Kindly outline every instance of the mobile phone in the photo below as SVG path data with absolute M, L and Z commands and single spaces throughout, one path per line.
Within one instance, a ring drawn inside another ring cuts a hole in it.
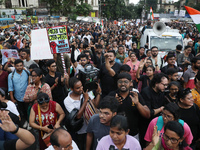
M 49 129 L 53 129 L 53 125 L 51 123 L 48 127 Z

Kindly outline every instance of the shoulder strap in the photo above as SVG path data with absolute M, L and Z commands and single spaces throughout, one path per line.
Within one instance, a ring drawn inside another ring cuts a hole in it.
M 30 75 L 28 71 L 25 69 L 23 70 L 27 73 L 28 77 Z
M 13 80 L 14 75 L 15 71 L 15 69 L 12 73 L 11 80 Z
M 157 128 L 157 131 L 161 131 L 162 127 L 163 129 L 164 123 L 162 116 L 159 116 L 156 124 Z
M 82 96 L 80 106 L 80 109 L 83 103 L 83 99 L 84 99 Z
M 178 119 L 178 121 L 183 127 L 184 125 L 184 121 L 182 119 Z
M 42 83 L 41 88 L 40 87 L 37 93 L 38 96 L 38 94 L 42 88 L 44 84 L 43 85 Z
M 42 120 L 41 116 L 41 112 L 39 104 L 38 105 L 38 117 L 40 126 L 42 127 L 42 121 L 41 118 Z M 43 138 L 43 132 L 41 130 L 41 135 Z

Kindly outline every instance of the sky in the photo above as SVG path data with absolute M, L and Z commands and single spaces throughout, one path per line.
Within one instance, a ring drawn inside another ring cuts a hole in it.
M 129 0 L 129 3 L 132 3 L 136 4 L 140 1 L 138 0 Z

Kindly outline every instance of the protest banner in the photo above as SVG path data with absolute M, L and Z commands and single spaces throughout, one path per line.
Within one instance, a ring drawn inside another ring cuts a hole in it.
M 50 45 L 51 51 L 53 54 L 60 53 L 68 53 L 72 52 L 70 50 L 68 38 L 67 31 L 67 27 L 65 26 L 54 26 L 56 27 L 51 27 L 47 28 L 47 31 Z
M 63 25 L 64 26 L 59 26 L 51 27 L 47 28 L 48 37 L 51 50 L 52 53 L 55 54 L 59 53 L 61 54 L 61 58 L 64 71 L 65 75 L 67 75 L 67 73 L 64 60 L 63 53 L 70 53 L 71 51 L 69 44 L 69 42 L 67 30 L 67 26 Z
M 2 56 L 2 65 L 6 63 L 8 59 L 8 58 L 12 58 L 19 59 L 18 52 L 16 49 L 3 49 L 1 50 Z
M 31 59 L 34 60 L 51 59 L 53 59 L 53 55 L 51 53 L 50 47 L 47 34 L 47 30 L 45 29 L 40 29 L 36 30 L 32 30 L 31 33 L 31 44 L 32 42 L 31 49 Z

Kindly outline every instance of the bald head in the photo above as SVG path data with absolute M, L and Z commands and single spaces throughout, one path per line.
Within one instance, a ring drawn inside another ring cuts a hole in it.
M 58 128 L 52 133 L 50 137 L 50 141 L 55 150 L 59 150 L 63 148 L 65 148 L 65 150 L 71 150 L 73 149 L 72 144 L 72 140 L 71 136 L 64 128 L 60 127 L 61 128 Z

